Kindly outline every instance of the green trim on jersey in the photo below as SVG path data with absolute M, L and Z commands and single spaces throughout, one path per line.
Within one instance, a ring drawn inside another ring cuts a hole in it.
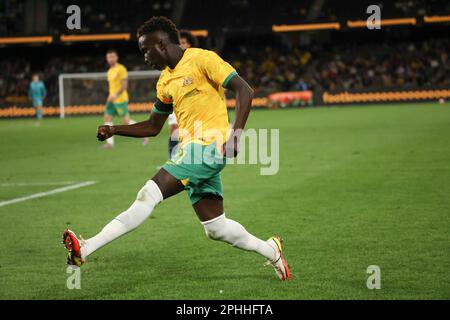
M 231 79 L 236 75 L 238 74 L 236 73 L 238 72 L 234 71 L 230 73 L 223 82 L 222 87 L 226 87 Z
M 154 103 L 152 111 L 155 113 L 160 114 L 170 115 L 172 112 L 161 111 L 157 108 L 155 104 Z
M 171 114 L 173 111 L 173 105 L 172 103 L 166 104 L 161 101 L 162 100 L 157 99 L 153 106 L 154 112 L 160 114 Z

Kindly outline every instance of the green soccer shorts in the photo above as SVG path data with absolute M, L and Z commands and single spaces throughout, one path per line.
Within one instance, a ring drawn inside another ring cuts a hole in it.
M 107 102 L 106 106 L 105 107 L 105 115 L 116 116 L 123 117 L 127 115 L 128 115 L 128 103 L 126 100 L 125 102 L 119 103 Z
M 191 203 L 194 204 L 203 198 L 207 194 L 211 194 L 219 196 L 223 198 L 223 191 L 220 173 L 226 165 L 226 159 L 223 155 L 219 153 L 216 147 L 216 142 L 208 144 L 202 141 L 191 141 L 186 143 L 181 143 L 177 146 L 178 150 L 174 156 L 164 164 L 163 169 L 185 185 L 185 188 L 188 192 Z

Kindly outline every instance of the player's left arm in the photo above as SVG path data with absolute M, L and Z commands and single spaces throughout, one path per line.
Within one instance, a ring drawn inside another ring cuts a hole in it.
M 44 83 L 42 81 L 42 99 L 44 100 L 46 97 L 47 93 L 46 88 Z
M 121 86 L 118 91 L 117 91 L 115 95 L 118 96 L 124 91 L 127 90 L 128 86 L 128 78 L 125 78 L 121 80 Z
M 199 70 L 203 72 L 207 78 L 211 80 L 216 84 L 221 86 L 234 92 L 236 96 L 236 115 L 232 133 L 227 141 L 222 148 L 224 155 L 228 157 L 235 157 L 238 152 L 238 147 L 239 137 L 246 124 L 250 110 L 254 92 L 247 82 L 239 76 L 233 67 L 214 52 L 205 50 L 200 59 L 197 60 Z
M 225 87 L 225 88 L 235 92 L 236 97 L 235 112 L 235 119 L 232 133 L 230 137 L 227 142 L 223 146 L 223 153 L 228 157 L 235 157 L 238 152 L 238 148 L 239 138 L 241 134 L 244 129 L 250 112 L 252 100 L 254 95 L 254 91 L 246 81 L 237 74 L 232 77 Z

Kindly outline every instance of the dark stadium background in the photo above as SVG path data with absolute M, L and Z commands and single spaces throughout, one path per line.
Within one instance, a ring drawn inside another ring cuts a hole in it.
M 122 62 L 131 70 L 146 70 L 136 44 L 136 28 L 151 15 L 164 15 L 170 17 L 180 28 L 194 30 L 199 33 L 200 47 L 215 50 L 234 65 L 238 71 L 255 89 L 258 97 L 266 97 L 273 92 L 308 90 L 313 92 L 312 104 L 318 105 L 330 103 L 323 94 L 412 91 L 429 90 L 429 95 L 403 97 L 385 96 L 362 99 L 332 100 L 331 103 L 432 100 L 448 97 L 450 85 L 448 51 L 450 47 L 449 26 L 450 5 L 446 0 L 344 1 L 316 0 L 295 1 L 251 0 L 235 0 L 218 2 L 205 0 L 109 1 L 10 0 L 0 2 L 0 42 L 1 49 L 0 108 L 30 106 L 26 94 L 32 73 L 39 73 L 47 86 L 48 94 L 45 106 L 58 106 L 58 75 L 62 73 L 106 71 L 107 67 L 103 57 L 108 48 L 118 49 Z M 369 15 L 365 11 L 370 4 L 380 5 L 382 19 L 396 19 L 391 26 L 383 26 L 381 30 L 369 30 L 365 27 L 349 28 L 348 21 L 365 21 Z M 74 42 L 61 42 L 60 35 L 83 34 L 117 34 L 130 33 L 130 40 Z M 339 23 L 340 28 L 295 32 L 273 32 L 273 25 L 312 25 L 313 30 L 321 23 Z M 81 30 L 66 30 L 66 9 L 72 3 L 81 7 Z M 52 43 L 28 43 L 7 44 L 5 39 L 25 36 L 51 36 Z M 428 17 L 441 16 L 441 22 L 429 22 Z M 264 100 L 261 105 L 268 105 Z

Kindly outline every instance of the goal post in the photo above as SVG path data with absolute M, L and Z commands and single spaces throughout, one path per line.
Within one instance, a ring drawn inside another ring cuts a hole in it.
M 92 114 L 92 110 L 99 110 L 104 107 L 108 94 L 107 72 L 93 72 L 91 73 L 63 73 L 59 75 L 58 80 L 60 118 L 64 118 L 70 114 L 82 114 L 82 108 L 88 109 Z M 154 70 L 146 70 L 144 71 L 128 71 L 128 82 L 129 104 L 135 104 L 150 103 L 156 98 L 156 83 L 160 75 L 160 71 Z

